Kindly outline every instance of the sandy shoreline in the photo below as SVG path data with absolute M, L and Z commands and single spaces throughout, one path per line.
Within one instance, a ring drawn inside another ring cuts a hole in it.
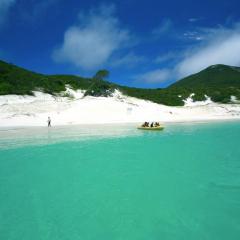
M 121 93 L 116 91 L 112 97 L 87 97 L 83 98 L 83 91 L 75 91 L 68 89 L 73 97 L 72 99 L 64 97 L 56 97 L 39 92 L 35 92 L 35 96 L 20 96 L 14 95 L 0 96 L 0 127 L 17 127 L 40 126 L 46 126 L 48 116 L 51 117 L 53 126 L 105 124 L 116 124 L 131 123 L 138 124 L 147 121 L 158 121 L 164 123 L 204 122 L 209 121 L 236 120 L 240 120 L 240 104 L 217 104 L 208 100 L 204 102 L 193 102 L 190 98 L 186 100 L 185 106 L 181 107 L 171 107 L 122 95 Z
M 119 122 L 120 123 L 92 123 L 86 124 L 88 123 L 82 123 L 57 125 L 53 125 L 50 129 L 54 129 L 56 128 L 58 129 L 70 127 L 80 127 L 93 128 L 102 126 L 106 127 L 127 126 L 131 126 L 135 128 L 141 125 L 143 123 L 141 122 L 127 122 L 123 123 Z M 240 122 L 240 118 L 233 118 L 235 119 L 230 118 L 226 118 L 224 119 L 214 119 L 198 120 L 178 121 L 169 121 L 161 122 L 162 125 L 167 126 L 177 125 L 186 124 L 208 124 L 215 123 Z M 7 131 L 25 129 L 46 129 L 48 125 L 6 125 L 4 126 L 0 126 L 0 131 Z

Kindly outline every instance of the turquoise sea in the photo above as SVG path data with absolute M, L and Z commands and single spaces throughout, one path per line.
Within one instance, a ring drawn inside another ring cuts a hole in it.
M 76 126 L 69 127 L 37 128 L 0 129 L 0 240 L 7 240 L 160 240 L 240 240 L 240 122 L 216 122 L 210 123 L 168 124 L 163 132 L 152 132 L 137 130 L 134 125 Z

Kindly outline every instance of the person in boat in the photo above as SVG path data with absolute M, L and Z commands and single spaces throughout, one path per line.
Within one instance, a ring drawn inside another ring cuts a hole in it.
M 155 122 L 155 127 L 159 127 L 160 126 L 159 122 Z
M 149 127 L 149 122 L 144 122 L 142 125 L 142 127 Z
M 144 127 L 148 127 L 148 122 L 144 122 L 141 126 Z
M 151 128 L 154 127 L 154 122 L 152 122 L 150 126 Z

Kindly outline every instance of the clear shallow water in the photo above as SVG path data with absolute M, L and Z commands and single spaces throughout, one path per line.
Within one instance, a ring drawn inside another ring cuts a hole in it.
M 137 131 L 130 125 L 121 125 L 117 129 L 112 126 L 93 126 L 89 129 L 81 127 L 65 127 L 48 130 L 44 128 L 20 129 L 10 130 L 0 129 L 0 239 L 33 239 L 50 240 L 61 239 L 82 240 L 103 239 L 146 240 L 153 239 L 236 240 L 240 239 L 240 149 L 239 145 L 240 127 L 240 122 L 227 122 L 229 123 L 189 124 L 169 125 L 164 132 L 151 132 Z

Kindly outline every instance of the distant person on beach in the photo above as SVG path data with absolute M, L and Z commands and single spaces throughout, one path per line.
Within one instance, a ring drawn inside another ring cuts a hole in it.
M 48 123 L 48 127 L 51 127 L 51 118 L 49 116 L 47 122 Z

